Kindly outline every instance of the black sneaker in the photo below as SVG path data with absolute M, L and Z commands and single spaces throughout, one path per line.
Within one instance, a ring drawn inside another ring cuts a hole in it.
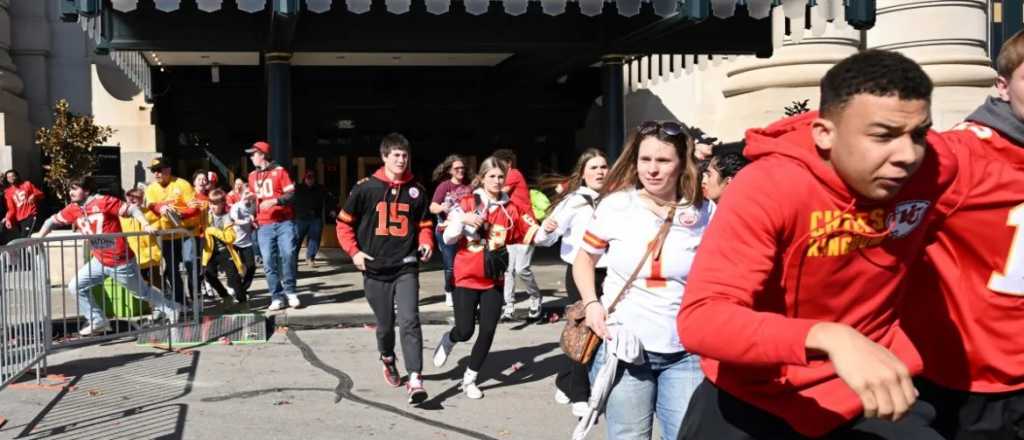
M 444 365 L 455 344 L 450 338 L 450 333 L 446 332 L 442 337 L 434 351 L 433 360 L 434 367 L 440 367 Z
M 395 363 L 395 356 L 386 357 L 382 355 L 380 359 L 381 359 L 383 366 L 383 375 L 385 380 L 390 386 L 397 387 L 401 385 L 401 377 Z

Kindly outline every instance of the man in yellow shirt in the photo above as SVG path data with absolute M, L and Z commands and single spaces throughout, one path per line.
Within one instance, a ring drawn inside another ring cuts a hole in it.
M 191 204 L 195 197 L 195 193 L 191 185 L 186 180 L 173 176 L 170 163 L 163 158 L 155 158 L 149 165 L 157 180 L 146 187 L 145 194 L 145 206 L 153 213 L 161 217 L 158 226 L 160 230 L 179 229 L 192 230 L 197 222 L 201 220 L 202 211 Z M 189 292 L 195 292 L 194 266 L 197 260 L 198 246 L 194 237 L 191 233 L 186 232 L 162 237 L 161 250 L 164 263 L 163 277 L 165 286 L 173 288 L 175 301 L 181 304 L 189 304 L 189 299 L 186 295 L 179 271 L 179 263 L 185 262 Z

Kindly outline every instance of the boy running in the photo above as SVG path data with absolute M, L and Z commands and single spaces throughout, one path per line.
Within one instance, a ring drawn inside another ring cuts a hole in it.
M 356 185 L 338 216 L 336 230 L 341 247 L 352 257 L 354 265 L 364 274 L 364 292 L 377 320 L 376 336 L 386 382 L 395 387 L 402 385 L 394 354 L 396 309 L 406 369 L 409 375 L 406 386 L 410 404 L 419 404 L 428 398 L 421 379 L 423 343 L 418 307 L 419 297 L 418 263 L 429 261 L 433 245 L 432 223 L 427 216 L 430 199 L 422 185 L 412 182 L 413 176 L 409 169 L 411 150 L 408 140 L 400 134 L 393 133 L 383 137 L 379 151 L 385 164 L 368 179 Z
M 846 58 L 828 71 L 821 83 L 821 109 L 748 132 L 745 154 L 753 160 L 732 182 L 697 252 L 678 319 L 678 333 L 686 349 L 701 355 L 707 379 L 696 391 L 680 432 L 680 439 L 745 439 L 866 438 L 910 440 L 940 438 L 930 427 L 933 409 L 919 400 L 910 378 L 922 369 L 920 357 L 900 326 L 895 309 L 903 293 L 909 266 L 922 255 L 928 228 L 941 214 L 935 202 L 956 176 L 956 159 L 942 140 L 930 130 L 931 80 L 916 63 L 896 52 L 869 50 Z

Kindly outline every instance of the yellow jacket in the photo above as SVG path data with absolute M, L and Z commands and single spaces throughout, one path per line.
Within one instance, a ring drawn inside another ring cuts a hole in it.
M 198 232 L 205 215 L 205 210 L 189 206 L 189 202 L 195 200 L 195 193 L 192 185 L 182 178 L 174 178 L 166 187 L 157 182 L 152 183 L 146 187 L 144 194 L 145 198 L 145 205 L 154 213 L 159 206 L 172 205 L 182 216 L 182 228 L 192 230 L 194 235 Z M 168 218 L 162 217 L 157 225 L 160 230 L 175 229 L 174 225 Z
M 127 238 L 128 245 L 137 258 L 137 262 L 141 269 L 146 269 L 154 266 L 160 264 L 162 256 L 161 250 L 158 242 L 154 237 L 147 235 L 131 237 Z M 122 231 L 126 233 L 143 231 L 142 225 L 136 220 L 130 217 L 121 217 L 120 220 Z M 151 225 L 158 219 L 157 215 L 148 211 L 144 214 Z
M 240 257 L 233 245 L 236 238 L 235 229 L 230 221 L 223 228 L 219 228 L 212 226 L 207 226 L 205 230 L 202 260 L 202 265 L 206 266 L 213 255 L 215 247 L 214 239 L 220 240 L 225 245 L 234 264 L 240 275 L 244 275 L 244 266 Z M 207 211 L 205 223 L 213 226 L 214 222 L 211 214 Z

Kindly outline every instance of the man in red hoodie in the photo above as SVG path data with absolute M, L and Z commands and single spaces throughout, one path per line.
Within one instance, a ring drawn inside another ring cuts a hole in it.
M 924 373 L 918 383 L 922 398 L 937 408 L 936 428 L 949 438 L 996 439 L 1018 438 L 1024 430 L 1024 343 L 1020 339 L 1024 331 L 1024 147 L 1024 33 L 1019 33 L 1004 43 L 997 59 L 996 97 L 990 97 L 962 123 L 942 135 L 955 146 L 960 160 L 960 173 L 948 197 L 953 209 L 937 232 L 937 241 L 927 247 L 927 259 L 915 267 L 910 290 L 901 315 L 905 329 L 924 359 Z
M 433 246 L 433 232 L 428 209 L 431 199 L 422 186 L 414 182 L 409 168 L 411 160 L 411 148 L 407 139 L 396 132 L 384 137 L 379 148 L 384 166 L 353 188 L 345 205 L 337 217 L 336 230 L 339 242 L 344 250 L 350 255 L 356 268 L 363 272 L 365 294 L 377 321 L 376 334 L 385 381 L 392 386 L 400 386 L 402 381 L 396 365 L 395 346 L 395 331 L 396 311 L 406 369 L 410 377 L 406 385 L 410 405 L 422 403 L 427 397 L 421 378 L 423 345 L 419 309 L 418 263 L 429 261 Z
M 38 210 L 37 203 L 45 197 L 43 192 L 36 187 L 29 181 L 23 181 L 16 170 L 12 169 L 5 172 L 5 179 L 8 187 L 4 192 L 6 203 L 7 213 L 4 219 L 4 227 L 13 231 L 10 239 L 23 238 L 30 236 L 34 227 Z
M 917 399 L 910 376 L 921 371 L 921 359 L 900 326 L 895 309 L 903 293 L 907 271 L 923 252 L 928 227 L 942 217 L 935 202 L 956 176 L 956 159 L 942 140 L 930 130 L 931 81 L 918 65 L 899 53 L 870 50 L 849 57 L 830 69 L 821 82 L 821 109 L 748 132 L 745 154 L 754 161 L 731 182 L 695 259 L 678 319 L 679 336 L 687 350 L 701 355 L 707 379 L 696 391 L 680 432 L 680 439 L 754 439 L 857 438 L 912 439 L 941 438 L 929 427 L 934 409 Z

